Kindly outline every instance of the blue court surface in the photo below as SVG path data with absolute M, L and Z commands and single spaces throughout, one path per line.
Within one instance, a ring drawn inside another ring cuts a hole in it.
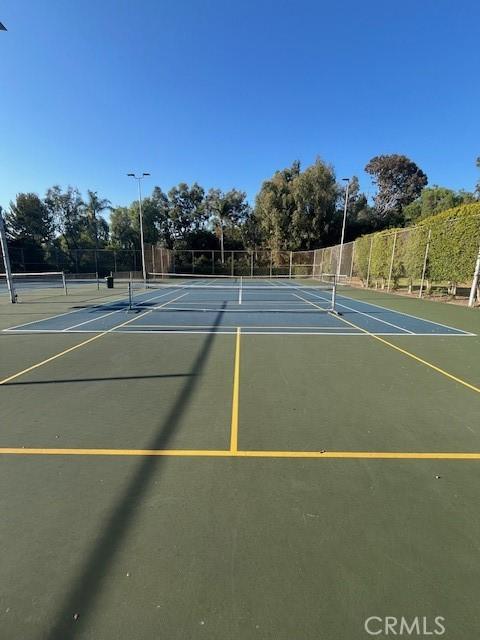
M 282 282 L 272 282 L 267 279 L 245 284 L 239 281 L 225 284 L 220 280 L 199 280 L 191 285 L 167 284 L 147 289 L 138 284 L 130 299 L 124 288 L 115 300 L 100 304 L 75 306 L 71 311 L 40 320 L 9 327 L 5 332 L 16 333 L 93 333 L 106 332 L 139 333 L 205 333 L 234 334 L 238 329 L 247 334 L 323 335 L 362 336 L 372 334 L 378 335 L 425 336 L 470 336 L 475 334 L 350 297 L 348 287 L 337 286 L 335 312 L 331 311 L 331 291 L 320 286 L 307 286 Z

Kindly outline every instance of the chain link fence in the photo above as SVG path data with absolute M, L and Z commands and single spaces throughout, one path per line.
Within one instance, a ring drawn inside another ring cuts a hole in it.
M 145 264 L 147 272 L 228 276 L 306 276 L 320 278 L 334 274 L 340 276 L 340 280 L 354 286 L 401 292 L 411 296 L 450 298 L 469 301 L 471 306 L 480 301 L 479 281 L 480 261 L 480 213 L 434 219 L 409 228 L 384 231 L 364 236 L 352 242 L 309 251 L 274 251 L 265 249 L 235 250 L 175 250 L 153 245 L 145 244 Z M 67 251 L 54 246 L 38 247 L 22 247 L 12 246 L 9 250 L 13 272 L 63 271 L 67 274 L 95 273 L 100 277 L 110 274 L 142 274 L 142 255 L 139 249 L 94 249 L 74 248 Z

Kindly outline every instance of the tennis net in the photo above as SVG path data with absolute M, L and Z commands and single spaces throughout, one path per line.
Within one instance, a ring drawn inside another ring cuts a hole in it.
M 21 272 L 17 273 L 12 273 L 12 281 L 15 287 L 20 288 L 46 287 L 49 288 L 65 288 L 65 278 L 63 272 L 38 272 L 30 273 Z M 1 282 L 6 284 L 6 276 L 3 272 L 0 276 Z
M 309 276 L 274 276 L 270 277 L 258 276 L 211 276 L 192 274 L 160 273 L 149 273 L 146 282 L 132 280 L 129 284 L 129 307 L 134 308 L 170 311 L 259 312 L 304 312 L 335 311 L 336 279 L 334 275 L 324 276 L 320 279 Z

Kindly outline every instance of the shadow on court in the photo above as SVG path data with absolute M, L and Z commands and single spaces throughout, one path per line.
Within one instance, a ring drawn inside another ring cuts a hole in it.
M 166 374 L 150 375 L 128 376 L 106 377 L 83 378 L 63 379 L 39 380 L 41 381 L 13 382 L 8 383 L 4 386 L 42 385 L 67 383 L 88 382 L 119 381 L 125 381 L 149 379 L 176 378 L 189 377 L 196 375 L 192 373 L 179 373 L 177 374 Z
M 74 637 L 79 634 L 87 621 L 95 600 L 100 593 L 109 567 L 127 534 L 133 519 L 133 515 L 154 477 L 158 478 L 159 468 L 164 461 L 159 457 L 142 457 L 132 479 L 121 497 L 113 508 L 108 519 L 99 526 L 99 540 L 85 560 L 84 569 L 70 589 L 58 610 L 52 627 L 46 638 L 50 640 L 63 640 Z M 215 334 L 207 334 L 176 403 L 163 421 L 158 432 L 146 448 L 153 449 L 166 448 L 184 413 L 206 363 Z M 220 309 L 211 328 L 218 327 L 223 313 Z M 80 613 L 78 620 L 74 621 L 73 616 L 76 611 Z

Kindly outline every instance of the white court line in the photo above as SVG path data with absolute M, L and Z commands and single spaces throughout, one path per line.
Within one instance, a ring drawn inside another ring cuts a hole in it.
M 436 325 L 462 333 L 469 336 L 476 336 L 477 334 L 472 333 L 441 323 L 423 318 L 409 313 L 395 310 L 391 309 L 391 308 L 358 299 L 353 298 L 349 296 L 339 293 L 338 295 L 345 299 L 355 302 L 357 302 L 376 307 L 385 311 L 389 311 L 422 321 L 423 322 L 431 324 Z M 389 294 L 393 296 L 395 294 Z M 423 335 L 421 334 L 415 334 L 418 335 Z
M 122 312 L 124 313 L 128 311 L 128 306 L 108 313 L 71 326 L 63 329 L 62 332 L 68 332 L 71 330 L 89 323 L 94 322 L 114 314 Z M 172 294 L 173 292 L 170 291 L 159 295 L 151 297 L 144 301 L 146 302 L 167 296 Z M 38 321 L 42 323 L 42 320 Z M 153 308 L 158 308 L 157 306 Z
M 409 330 L 387 321 L 380 318 L 377 318 L 365 312 L 363 312 L 348 306 L 340 303 L 337 298 L 336 304 L 341 307 L 352 311 L 359 314 L 370 318 L 371 319 L 393 327 L 399 330 L 408 334 L 415 335 L 415 333 Z M 309 294 L 318 299 L 329 302 L 327 301 L 329 300 L 323 297 L 318 294 L 308 292 Z
M 223 302 L 226 302 L 230 304 L 238 304 L 238 300 L 226 300 L 226 301 L 219 299 L 206 299 L 201 301 L 187 301 L 187 305 L 194 305 L 198 306 L 208 304 L 212 304 L 214 303 L 219 304 Z M 266 302 L 271 302 L 277 305 L 290 305 L 295 308 L 299 308 L 299 303 L 295 301 L 275 300 L 271 300 Z M 242 303 L 245 304 L 260 305 L 264 305 L 266 301 L 264 300 L 249 300 L 246 304 L 242 297 Z M 244 288 L 245 293 L 249 291 Z
M 392 309 L 387 307 L 353 298 L 340 293 L 337 286 L 337 305 L 367 316 L 379 320 L 373 316 L 369 316 L 369 314 L 347 306 L 338 302 L 338 297 L 362 304 L 373 306 L 382 310 L 400 314 L 429 324 L 443 327 L 457 332 L 461 332 L 462 335 L 475 336 L 476 334 L 464 331 L 451 326 L 434 321 L 428 320 L 412 314 Z M 412 332 L 406 329 L 397 326 L 392 323 L 380 320 L 380 321 L 400 329 L 413 335 L 431 335 Z M 321 299 L 325 299 L 312 292 L 308 292 Z M 304 287 L 302 290 L 308 290 L 308 287 Z
M 339 327 L 337 326 L 328 326 L 324 327 L 304 325 L 299 326 L 283 325 L 245 325 L 242 329 L 278 329 L 317 329 L 325 331 L 337 331 Z M 181 325 L 177 324 L 173 325 L 163 324 L 142 324 L 141 327 L 156 328 L 177 328 L 181 327 L 188 328 L 211 328 L 211 324 L 207 325 L 191 325 L 183 324 Z M 221 328 L 237 328 L 238 324 L 232 325 L 221 324 Z M 343 330 L 358 331 L 358 329 L 351 327 L 343 327 Z
M 324 327 L 314 332 L 287 331 L 277 331 L 273 332 L 261 331 L 249 331 L 249 326 L 244 326 L 241 331 L 252 335 L 314 335 L 337 336 L 367 337 L 372 335 L 409 338 L 419 337 L 430 337 L 434 338 L 438 337 L 459 338 L 470 337 L 469 334 L 453 333 L 447 333 L 443 334 L 437 333 L 411 334 L 386 332 L 371 333 L 357 332 L 346 333 L 344 328 L 341 332 L 323 333 Z M 117 325 L 107 331 L 86 329 L 73 330 L 68 333 L 75 334 L 82 334 L 118 333 L 151 334 L 176 333 L 180 334 L 187 333 L 223 333 L 235 335 L 237 330 L 228 332 L 215 330 L 205 331 L 184 331 L 179 328 L 165 331 L 155 330 L 141 331 L 143 330 L 117 329 L 121 325 Z M 62 330 L 56 330 L 40 329 L 36 330 L 28 329 L 19 329 L 8 332 L 12 334 L 62 334 Z M 138 316 L 130 320 L 136 320 L 142 316 Z M 146 315 L 150 310 L 141 315 Z M 286 329 L 291 329 L 291 327 L 286 327 Z
M 18 328 L 45 321 L 53 319 L 71 314 L 79 313 L 80 311 L 84 311 L 87 309 L 84 307 L 72 310 L 51 316 L 46 316 L 48 317 L 42 319 L 20 324 L 5 329 L 2 331 L 7 331 L 14 330 Z M 92 309 L 100 307 L 108 307 L 117 304 L 123 300 L 127 300 L 125 293 L 121 294 L 117 294 L 123 296 L 118 299 L 107 303 L 101 303 L 93 305 L 86 308 Z M 107 296 L 101 296 L 104 298 Z

